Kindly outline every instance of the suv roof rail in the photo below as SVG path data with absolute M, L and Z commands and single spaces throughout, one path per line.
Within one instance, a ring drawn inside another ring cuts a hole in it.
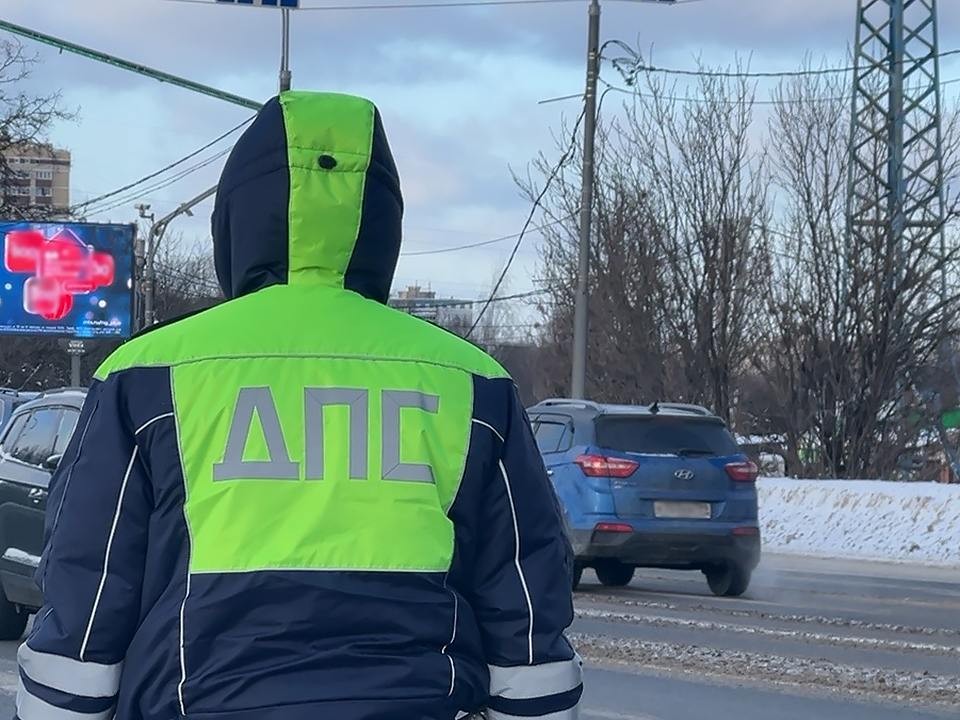
M 706 416 L 712 416 L 715 414 L 707 408 L 699 405 L 686 403 L 677 403 L 668 402 L 659 404 L 660 409 L 667 409 L 677 411 L 688 412 L 699 415 Z
M 594 410 L 601 411 L 602 409 L 601 405 L 595 402 L 587 400 L 572 399 L 566 398 L 552 398 L 540 401 L 535 407 L 573 406 L 577 407 L 581 407 Z

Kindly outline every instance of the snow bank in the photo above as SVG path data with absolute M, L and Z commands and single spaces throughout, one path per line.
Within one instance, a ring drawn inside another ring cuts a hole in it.
M 758 482 L 764 549 L 778 553 L 919 563 L 960 567 L 960 485 L 943 485 L 931 483 L 900 483 L 875 481 L 763 479 Z

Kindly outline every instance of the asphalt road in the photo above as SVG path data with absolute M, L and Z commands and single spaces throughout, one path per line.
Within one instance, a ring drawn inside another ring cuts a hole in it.
M 589 665 L 584 717 L 617 720 L 808 720 L 819 717 L 828 720 L 960 720 L 960 570 L 766 556 L 745 598 L 713 598 L 700 574 L 640 570 L 629 588 L 610 591 L 588 574 L 577 598 L 577 617 L 573 635 Z
M 588 664 L 583 720 L 960 720 L 960 571 L 905 566 L 767 557 L 757 572 L 747 597 L 736 599 L 714 599 L 699 574 L 641 570 L 629 588 L 613 590 L 601 587 L 589 572 L 577 597 L 578 617 L 571 631 Z M 0 720 L 12 716 L 16 680 L 15 643 L 0 643 Z

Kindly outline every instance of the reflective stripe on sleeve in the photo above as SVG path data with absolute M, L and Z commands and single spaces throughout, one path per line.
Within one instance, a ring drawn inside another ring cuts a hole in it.
M 566 710 L 546 715 L 537 716 L 533 718 L 526 716 L 511 715 L 491 710 L 487 711 L 486 716 L 487 720 L 577 720 L 579 717 L 579 710 L 577 706 Z M 27 720 L 26 718 L 21 720 Z
M 72 695 L 95 698 L 110 698 L 118 693 L 122 669 L 122 663 L 110 665 L 88 662 L 83 662 L 65 657 L 36 651 L 24 643 L 18 651 L 18 660 L 21 670 L 33 681 L 41 685 Z
M 578 687 L 582 681 L 582 661 L 577 654 L 571 660 L 530 666 L 505 667 L 489 666 L 490 676 L 490 696 L 514 700 L 531 699 L 560 694 L 570 691 Z
M 105 711 L 94 713 L 85 713 L 64 709 L 45 701 L 29 692 L 21 681 L 19 685 L 16 706 L 18 720 L 111 720 L 114 716 L 115 710 L 112 708 Z

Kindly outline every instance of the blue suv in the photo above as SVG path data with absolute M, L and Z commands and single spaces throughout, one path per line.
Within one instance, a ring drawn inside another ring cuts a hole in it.
M 631 581 L 636 567 L 702 570 L 714 595 L 739 596 L 747 590 L 753 570 L 759 562 L 761 546 L 756 485 L 758 469 L 742 452 L 722 420 L 702 406 L 660 402 L 649 406 L 604 405 L 587 401 L 556 399 L 542 402 L 528 410 L 537 442 L 561 505 L 576 559 L 574 585 L 578 584 L 584 568 L 593 568 L 603 586 L 625 586 Z

